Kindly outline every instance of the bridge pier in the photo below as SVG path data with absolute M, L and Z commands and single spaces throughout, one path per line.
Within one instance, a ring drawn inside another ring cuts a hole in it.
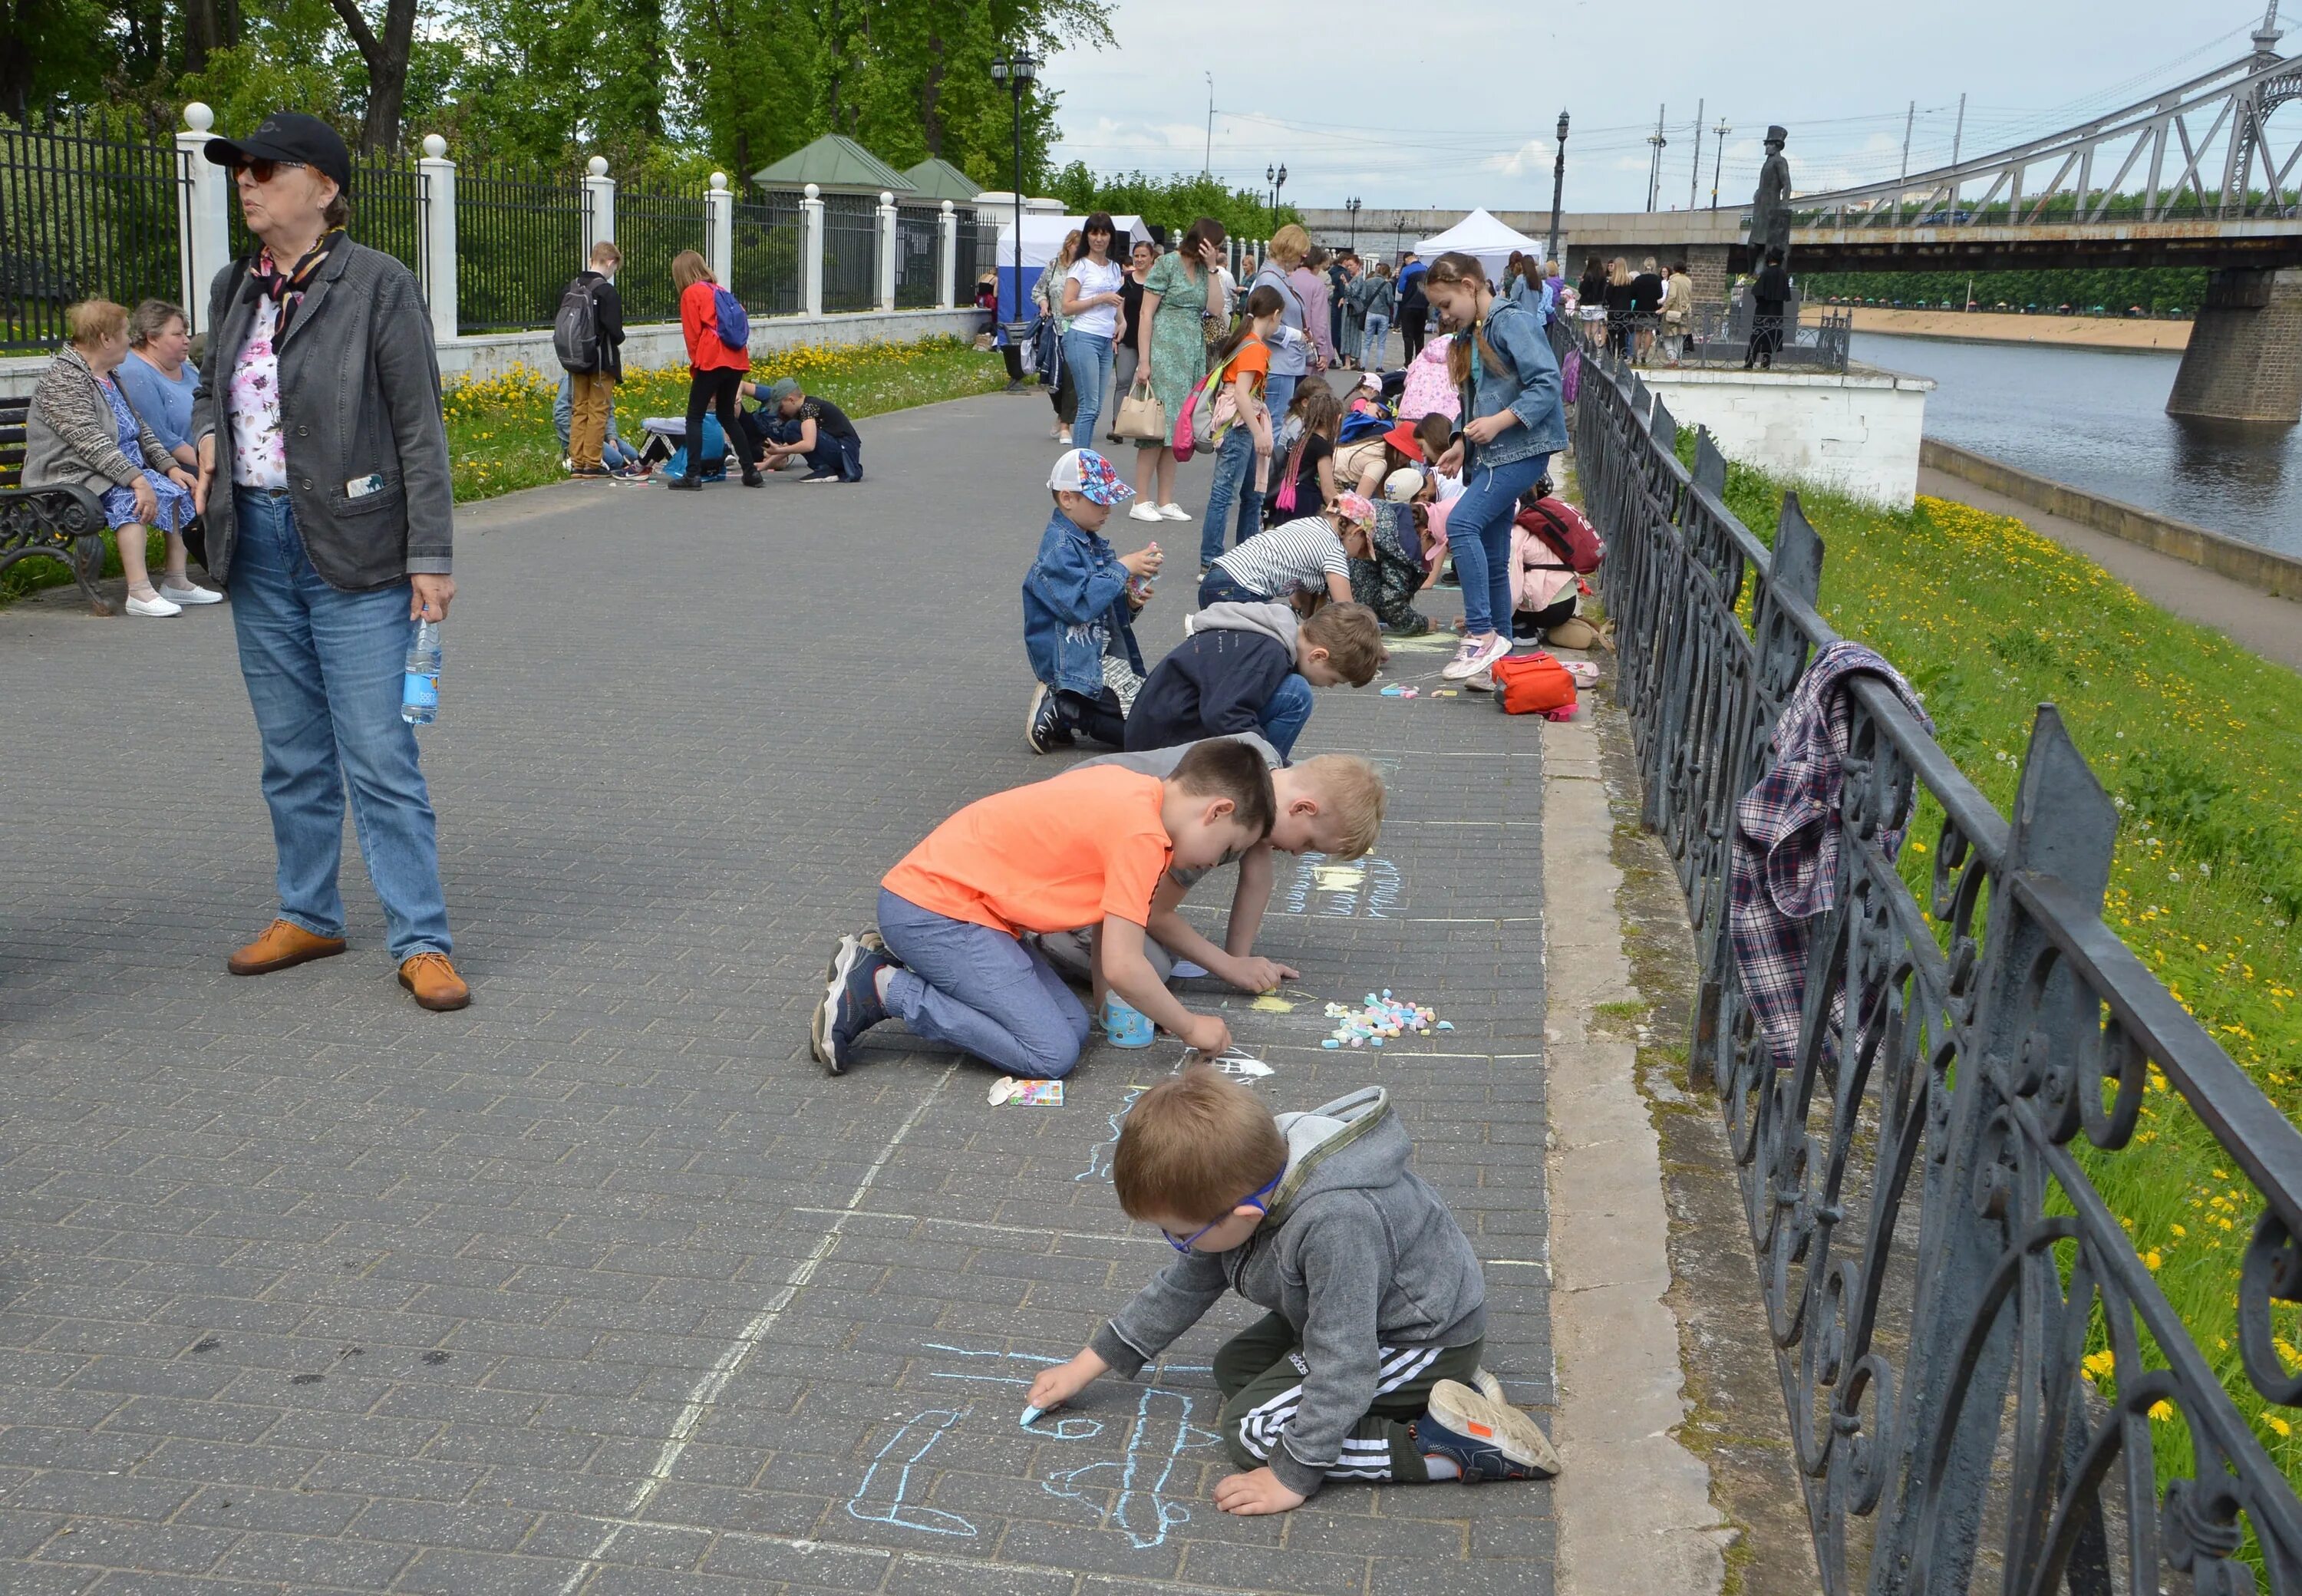
M 2219 269 L 2211 273 L 2206 298 L 2197 316 L 2166 408 L 2170 415 L 2200 419 L 2287 424 L 2302 423 L 2302 269 Z

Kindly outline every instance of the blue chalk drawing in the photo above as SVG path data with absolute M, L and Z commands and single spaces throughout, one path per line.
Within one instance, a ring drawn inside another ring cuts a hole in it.
M 880 1449 L 845 1508 L 850 1516 L 860 1520 L 883 1523 L 936 1534 L 975 1538 L 979 1533 L 970 1522 L 953 1513 L 904 1501 L 912 1466 L 920 1463 L 938 1440 L 969 1413 L 970 1408 L 925 1410 L 905 1422 Z
M 1138 1099 L 1147 1088 L 1139 1086 L 1132 1088 L 1118 1109 L 1107 1117 L 1110 1137 L 1091 1149 L 1089 1164 L 1073 1179 L 1081 1181 L 1099 1177 L 1107 1180 L 1111 1173 L 1111 1159 L 1120 1135 L 1122 1122 Z
M 1042 1485 L 1050 1495 L 1085 1501 L 1088 1488 L 1117 1485 L 1120 1492 L 1105 1522 L 1126 1533 L 1135 1550 L 1147 1550 L 1161 1545 L 1172 1528 L 1189 1520 L 1190 1509 L 1164 1495 L 1183 1450 L 1214 1443 L 1220 1439 L 1216 1432 L 1191 1424 L 1192 1399 L 1189 1395 L 1154 1386 L 1143 1390 L 1122 1459 L 1103 1461 L 1050 1474 Z M 1113 1478 L 1096 1478 L 1105 1470 L 1113 1471 Z

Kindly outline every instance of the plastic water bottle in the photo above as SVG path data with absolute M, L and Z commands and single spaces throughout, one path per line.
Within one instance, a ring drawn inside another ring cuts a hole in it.
M 428 619 L 419 623 L 404 666 L 402 718 L 415 727 L 432 723 L 438 714 L 442 654 L 441 624 Z

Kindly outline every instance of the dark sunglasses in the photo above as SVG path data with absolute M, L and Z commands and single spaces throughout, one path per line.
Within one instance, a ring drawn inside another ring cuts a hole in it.
M 304 168 L 307 163 L 257 157 L 237 161 L 232 167 L 235 175 L 243 172 L 250 174 L 257 184 L 268 184 L 280 171 Z

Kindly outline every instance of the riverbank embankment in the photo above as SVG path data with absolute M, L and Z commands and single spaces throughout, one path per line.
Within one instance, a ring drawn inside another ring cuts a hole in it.
M 2186 349 L 2192 323 L 2189 321 L 1852 307 L 1853 326 L 1856 332 L 1986 343 L 2046 344 L 2063 347 L 2176 352 Z

